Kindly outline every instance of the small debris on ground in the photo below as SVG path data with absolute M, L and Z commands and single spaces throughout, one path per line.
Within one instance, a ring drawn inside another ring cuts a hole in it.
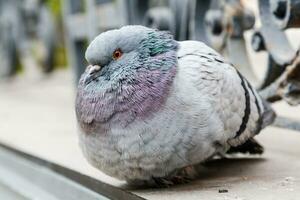
M 219 189 L 219 193 L 228 193 L 228 190 L 226 189 Z

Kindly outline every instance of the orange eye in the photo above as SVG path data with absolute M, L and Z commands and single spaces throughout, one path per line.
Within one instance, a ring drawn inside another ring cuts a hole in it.
M 122 55 L 123 54 L 121 50 L 119 49 L 118 49 L 114 51 L 113 56 L 114 61 L 115 60 L 119 59 Z

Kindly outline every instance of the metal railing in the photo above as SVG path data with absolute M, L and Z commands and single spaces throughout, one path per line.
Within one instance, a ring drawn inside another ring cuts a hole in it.
M 33 65 L 37 67 L 41 66 L 44 73 L 45 72 L 49 72 L 53 70 L 54 66 L 54 54 L 56 34 L 54 20 L 49 10 L 41 0 L 34 1 L 30 0 L 0 0 L 0 58 L 1 62 L 0 71 L 0 78 L 12 76 L 17 72 L 18 61 L 25 68 L 31 68 Z M 39 59 L 32 53 L 31 48 L 33 44 L 32 40 L 39 41 L 40 46 L 42 46 L 42 51 Z

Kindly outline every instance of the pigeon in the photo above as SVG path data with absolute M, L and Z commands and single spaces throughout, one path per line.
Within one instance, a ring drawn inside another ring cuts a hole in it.
M 106 174 L 131 184 L 170 185 L 190 180 L 193 173 L 193 167 L 204 162 L 216 155 L 223 155 L 240 152 L 254 154 L 259 154 L 263 152 L 263 148 L 253 137 L 259 133 L 262 129 L 273 122 L 275 114 L 269 104 L 264 101 L 250 83 L 238 72 L 236 68 L 215 51 L 200 41 L 175 41 L 170 33 L 136 25 L 131 25 L 101 33 L 91 42 L 86 51 L 85 57 L 89 64 L 79 81 L 76 99 L 76 115 L 80 130 L 79 137 L 80 146 L 84 155 L 89 163 Z

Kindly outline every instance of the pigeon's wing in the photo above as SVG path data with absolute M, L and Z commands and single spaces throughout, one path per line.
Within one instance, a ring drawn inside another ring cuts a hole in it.
M 185 74 L 186 81 L 191 83 L 197 90 L 202 97 L 209 101 L 213 109 L 212 113 L 216 113 L 219 119 L 222 123 L 224 135 L 230 145 L 235 146 L 242 144 L 261 130 L 263 123 L 263 114 L 265 109 L 261 99 L 255 90 L 243 76 L 229 63 L 220 55 L 218 53 L 201 42 L 195 41 L 185 41 L 180 43 L 180 48 L 178 52 L 178 64 L 182 74 Z

